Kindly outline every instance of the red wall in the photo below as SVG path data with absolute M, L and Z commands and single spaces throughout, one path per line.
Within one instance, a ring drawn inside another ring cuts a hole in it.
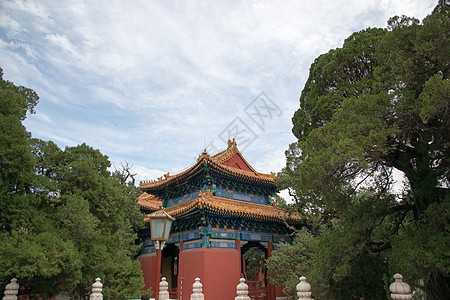
M 237 296 L 236 291 L 236 287 L 239 283 L 241 273 L 240 262 L 240 252 L 236 249 L 214 248 L 196 248 L 181 251 L 179 255 L 178 300 L 189 300 L 192 293 L 192 286 L 198 276 L 203 286 L 203 292 L 205 299 L 222 300 L 228 300 L 233 299 Z M 138 257 L 144 274 L 145 288 L 151 287 L 154 292 L 155 265 L 156 263 L 156 253 L 145 254 Z M 284 296 L 281 288 L 277 288 L 269 284 L 269 298 L 273 299 Z
M 143 271 L 145 285 L 145 289 L 148 289 L 148 287 L 151 287 L 153 292 L 155 291 L 154 283 L 155 279 L 155 273 L 156 257 L 156 253 L 151 253 L 153 254 L 146 254 L 140 255 L 137 259 L 139 260 L 141 264 L 141 268 Z
M 200 248 L 194 249 L 184 250 L 180 252 L 180 256 L 179 293 L 179 300 L 189 300 L 192 292 L 192 286 L 198 276 L 203 286 L 203 292 L 205 299 L 224 300 L 234 299 L 236 296 L 236 287 L 239 283 L 240 273 L 240 255 L 238 250 L 234 249 L 210 248 Z M 181 279 L 182 281 L 182 291 L 181 288 Z

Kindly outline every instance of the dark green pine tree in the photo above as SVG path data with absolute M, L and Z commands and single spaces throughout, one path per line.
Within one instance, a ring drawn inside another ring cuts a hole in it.
M 33 112 L 38 100 L 37 94 L 31 90 L 1 79 L 0 84 L 0 229 L 0 238 L 2 242 L 0 249 L 0 273 L 2 277 L 2 290 L 12 277 L 16 277 L 23 288 L 22 294 L 38 294 L 45 298 L 49 298 L 59 293 L 66 293 L 85 298 L 96 277 L 100 277 L 104 285 L 104 299 L 138 298 L 144 285 L 139 263 L 135 258 L 140 248 L 136 244 L 137 232 L 143 225 L 143 219 L 136 202 L 139 192 L 136 187 L 128 183 L 121 172 L 109 172 L 110 163 L 107 156 L 84 144 L 74 147 L 68 147 L 63 151 L 51 141 L 47 142 L 31 138 L 22 124 L 27 112 Z
M 422 282 L 429 299 L 450 299 L 449 276 L 449 240 L 450 198 L 449 186 L 450 148 L 450 87 L 449 78 L 450 38 L 449 1 L 440 0 L 433 12 L 421 22 L 406 16 L 390 18 L 387 29 L 368 29 L 355 33 L 345 40 L 344 46 L 319 56 L 311 66 L 309 77 L 300 96 L 300 107 L 293 116 L 293 133 L 299 139 L 286 152 L 287 164 L 279 176 L 280 188 L 289 187 L 295 197 L 297 209 L 310 218 L 312 231 L 318 238 L 310 274 L 311 280 L 325 297 L 379 299 L 375 290 L 384 284 L 371 287 L 363 274 L 373 274 L 373 281 L 383 280 L 386 287 L 395 272 L 402 273 L 411 286 L 420 287 Z M 390 189 L 393 183 L 392 173 L 395 168 L 406 176 L 403 193 L 393 195 Z M 373 291 L 357 290 L 364 286 Z

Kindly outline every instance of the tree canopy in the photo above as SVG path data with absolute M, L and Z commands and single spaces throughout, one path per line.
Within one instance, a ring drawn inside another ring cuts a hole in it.
M 143 226 L 143 219 L 136 201 L 140 191 L 133 185 L 128 183 L 121 172 L 109 172 L 111 164 L 107 156 L 85 144 L 61 150 L 55 143 L 31 138 L 22 123 L 28 113 L 33 113 L 39 98 L 35 92 L 7 81 L 1 75 L 0 82 L 0 216 L 0 238 L 2 242 L 0 249 L 0 270 L 5 286 L 13 276 L 19 279 L 23 294 L 49 297 L 63 293 L 85 298 L 96 277 L 100 277 L 104 285 L 103 296 L 107 299 L 139 297 L 144 284 L 139 262 L 135 258 L 139 251 L 139 243 L 136 244 L 138 230 Z
M 357 272 L 364 265 L 368 274 L 370 265 L 380 280 L 397 272 L 402 273 L 416 287 L 422 279 L 429 299 L 443 299 L 449 297 L 449 250 L 450 243 L 448 222 L 450 215 L 449 171 L 450 163 L 450 88 L 449 77 L 450 38 L 449 1 L 440 1 L 432 13 L 422 21 L 404 16 L 390 18 L 387 29 L 369 28 L 353 34 L 345 40 L 344 45 L 318 57 L 311 66 L 309 77 L 300 96 L 300 107 L 293 116 L 293 133 L 299 139 L 286 150 L 287 165 L 279 175 L 279 188 L 289 188 L 295 200 L 297 209 L 314 221 L 309 224 L 318 238 L 310 274 L 312 281 L 323 287 L 322 296 L 344 297 L 343 291 L 353 288 L 345 285 L 350 281 L 353 285 L 369 286 Z M 345 294 L 346 298 L 382 299 L 372 291 L 360 291 L 354 294 Z M 405 177 L 401 192 L 395 192 L 393 172 L 399 172 Z

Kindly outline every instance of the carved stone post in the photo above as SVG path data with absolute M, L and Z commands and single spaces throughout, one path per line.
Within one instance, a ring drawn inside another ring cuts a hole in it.
M 393 276 L 395 280 L 395 282 L 391 284 L 389 288 L 391 292 L 391 298 L 394 300 L 408 300 L 412 299 L 413 295 L 411 292 L 411 290 L 410 286 L 406 283 L 402 281 L 403 277 L 402 275 L 397 273 Z
M 249 291 L 248 290 L 248 286 L 245 282 L 245 280 L 244 278 L 240 278 L 240 282 L 237 286 L 237 297 L 235 297 L 235 300 L 251 300 L 251 299 L 248 295 Z
M 15 278 L 13 278 L 9 284 L 5 286 L 4 297 L 3 296 L 2 300 L 17 300 L 17 296 L 19 288 L 19 284 L 17 284 L 17 279 Z
M 200 300 L 204 300 L 204 295 L 202 292 L 202 285 L 199 278 L 195 278 L 195 281 L 193 285 L 193 292 L 191 295 L 190 299 L 193 300 L 199 299 Z
M 300 283 L 296 285 L 298 300 L 311 300 L 314 298 L 311 298 L 311 286 L 310 284 L 306 282 L 306 277 L 303 276 L 298 279 L 300 279 Z
M 169 300 L 168 283 L 165 277 L 162 277 L 159 286 L 159 300 Z
M 101 294 L 103 285 L 102 284 L 100 281 L 101 280 L 100 278 L 96 278 L 96 282 L 92 285 L 92 292 L 91 292 L 89 300 L 103 300 L 103 295 Z

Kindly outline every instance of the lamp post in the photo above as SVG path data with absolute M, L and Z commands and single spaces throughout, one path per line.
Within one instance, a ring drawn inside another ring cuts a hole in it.
M 172 223 L 175 219 L 165 212 L 163 207 L 162 209 L 149 214 L 144 217 L 144 221 L 150 223 L 151 235 L 151 239 L 154 243 L 156 251 L 156 262 L 155 285 L 155 299 L 159 299 L 159 285 L 161 273 L 161 253 L 165 243 L 169 238 L 170 231 Z

